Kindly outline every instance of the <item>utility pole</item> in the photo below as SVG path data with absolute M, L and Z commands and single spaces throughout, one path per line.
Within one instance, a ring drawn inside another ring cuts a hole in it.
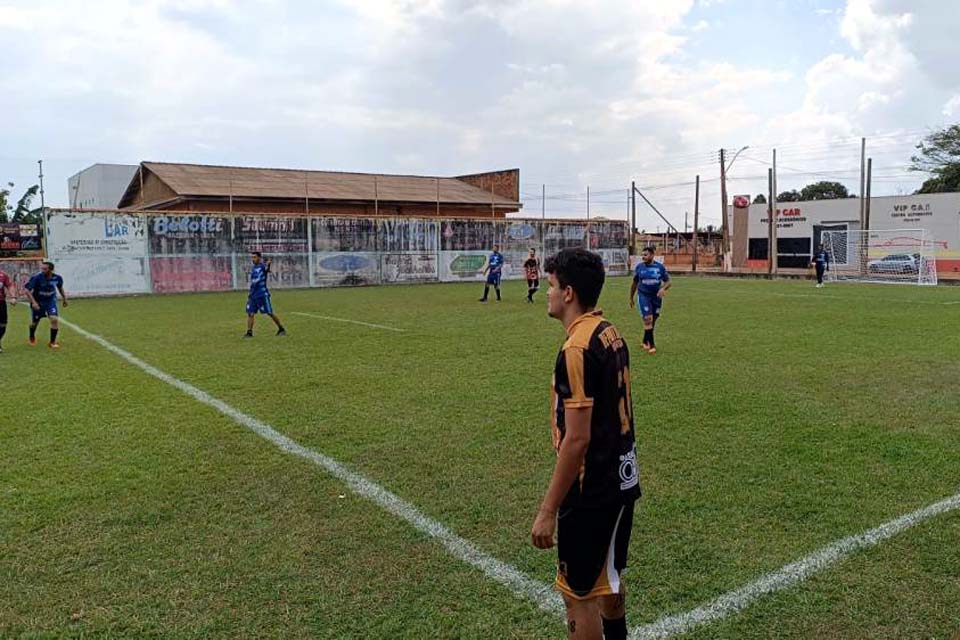
M 588 185 L 586 189 L 586 217 L 589 222 L 590 216 L 590 186 Z
M 774 177 L 773 170 L 771 167 L 768 171 L 768 275 L 772 275 L 774 262 L 776 261 L 775 235 L 774 228 L 775 230 L 776 204 L 774 194 Z
M 44 178 L 43 173 L 42 167 L 43 161 L 38 159 L 39 171 L 39 181 L 41 204 L 41 209 L 45 209 L 44 187 L 43 178 Z
M 698 262 L 698 236 L 699 214 L 700 175 L 696 175 L 696 178 L 694 215 L 693 242 L 692 271 L 696 273 Z
M 866 183 L 866 195 L 865 197 L 866 201 L 864 205 L 865 209 L 865 230 L 870 231 L 871 202 L 872 180 L 872 158 L 867 158 Z
M 689 212 L 685 210 L 684 223 L 684 233 L 688 233 L 689 231 Z
M 778 193 L 777 176 L 777 154 L 776 149 L 773 149 L 772 156 L 771 182 L 772 186 L 771 194 L 772 210 L 772 249 L 771 274 L 778 274 L 778 257 L 779 251 L 778 242 L 777 197 Z
M 631 181 L 631 191 L 630 195 L 631 203 L 631 228 L 630 251 L 630 255 L 636 255 L 636 235 L 637 231 L 636 226 L 636 190 L 635 181 Z
M 542 184 L 542 196 L 541 201 L 542 215 L 542 219 L 545 220 L 545 184 Z
M 730 226 L 728 216 L 727 197 L 726 174 L 725 151 L 722 147 L 719 154 L 720 167 L 722 218 L 721 216 L 722 227 L 723 272 L 730 272 L 731 260 L 729 245 L 730 241 Z
M 866 187 L 867 177 L 867 138 L 860 138 L 860 228 L 863 229 L 866 221 L 866 211 L 864 208 L 864 199 L 867 194 L 863 191 Z

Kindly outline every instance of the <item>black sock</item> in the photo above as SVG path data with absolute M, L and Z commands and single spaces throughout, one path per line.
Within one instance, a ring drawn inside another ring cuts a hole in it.
M 0 339 L 1 341 L 4 336 L 6 331 L 6 325 L 0 325 Z
M 649 332 L 649 338 L 648 345 L 652 348 L 656 347 L 655 346 L 654 335 L 654 331 L 652 328 Z
M 58 333 L 58 329 L 50 329 L 50 343 L 56 343 Z
M 501 300 L 501 292 L 499 287 L 496 287 L 495 289 L 497 300 Z
M 604 640 L 626 640 L 627 636 L 627 629 L 624 615 L 624 617 L 616 619 L 609 620 L 605 618 L 601 618 L 603 627 L 603 636 Z
M 32 325 L 29 328 L 29 333 L 30 339 L 35 339 L 35 335 L 37 327 Z
M 252 329 L 248 329 L 246 332 L 246 335 L 251 336 L 253 335 L 253 333 Z
M 652 330 L 648 329 L 645 329 L 644 333 L 643 342 L 644 344 L 649 345 L 652 341 Z
M 483 297 L 482 299 L 486 300 L 488 296 L 489 290 L 489 286 L 485 286 L 484 290 Z

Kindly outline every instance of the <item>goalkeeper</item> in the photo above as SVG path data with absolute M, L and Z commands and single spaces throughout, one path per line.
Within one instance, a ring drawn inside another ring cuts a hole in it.
M 811 266 L 815 267 L 817 279 L 817 288 L 822 288 L 823 284 L 823 278 L 825 271 L 829 270 L 830 257 L 824 248 L 824 244 L 820 244 L 813 258 Z

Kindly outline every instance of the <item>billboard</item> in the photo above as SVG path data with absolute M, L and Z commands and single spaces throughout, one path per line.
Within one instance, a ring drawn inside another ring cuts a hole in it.
M 42 257 L 41 224 L 4 223 L 0 225 L 0 257 Z
M 257 216 L 241 216 L 234 220 L 234 250 L 239 253 L 246 253 L 257 251 L 267 254 L 297 253 L 306 254 L 308 250 L 308 219 L 300 217 L 256 215 Z
M 104 213 L 48 212 L 46 228 L 47 238 L 47 251 L 52 261 L 58 261 L 68 256 L 73 257 L 104 255 L 120 257 L 143 258 L 147 256 L 146 217 L 138 215 L 119 213 Z

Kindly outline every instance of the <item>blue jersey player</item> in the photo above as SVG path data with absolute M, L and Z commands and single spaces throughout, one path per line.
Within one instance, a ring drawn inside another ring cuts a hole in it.
M 812 264 L 816 268 L 817 283 L 816 288 L 823 288 L 823 280 L 825 271 L 829 270 L 830 258 L 829 253 L 824 249 L 824 245 L 820 244 L 816 253 L 814 254 Z
M 24 290 L 31 306 L 32 317 L 29 327 L 29 345 L 36 345 L 36 330 L 41 319 L 47 317 L 50 322 L 50 341 L 48 346 L 53 349 L 61 348 L 57 340 L 59 328 L 59 316 L 57 302 L 57 293 L 63 298 L 63 307 L 69 306 L 63 287 L 63 279 L 58 275 L 54 273 L 54 263 L 46 261 L 41 264 L 41 271 L 31 277 L 25 286 Z
M 665 293 L 671 286 L 670 277 L 665 267 L 660 263 L 654 261 L 654 247 L 647 247 L 642 251 L 641 261 L 636 268 L 630 294 L 630 307 L 636 304 L 643 319 L 645 333 L 642 346 L 651 355 L 657 354 L 654 337 L 654 329 L 661 312 L 662 300 Z
M 278 328 L 276 336 L 285 336 L 286 332 L 279 318 L 274 314 L 267 282 L 271 264 L 270 260 L 264 261 L 260 252 L 251 252 L 251 258 L 253 265 L 250 275 L 250 286 L 248 298 L 246 305 L 247 321 L 247 331 L 244 338 L 253 338 L 253 329 L 256 313 L 262 313 L 269 315 Z
M 493 247 L 493 251 L 489 257 L 483 272 L 486 276 L 486 280 L 483 297 L 478 301 L 483 302 L 487 302 L 490 286 L 492 285 L 495 289 L 497 301 L 501 301 L 500 281 L 501 283 L 502 270 L 504 263 L 504 257 L 499 250 L 499 245 L 495 244 Z

